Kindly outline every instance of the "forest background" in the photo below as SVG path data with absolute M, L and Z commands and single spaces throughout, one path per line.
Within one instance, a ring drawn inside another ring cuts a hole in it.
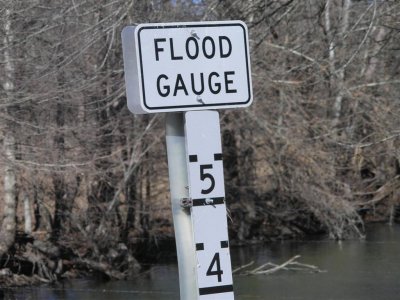
M 249 27 L 254 103 L 246 109 L 220 111 L 230 236 L 232 246 L 278 239 L 299 238 L 322 233 L 334 239 L 364 238 L 364 223 L 375 221 L 395 222 L 399 218 L 400 190 L 400 2 L 379 0 L 276 0 L 223 1 L 219 0 L 136 0 L 51 0 L 2 0 L 0 8 L 0 140 L 2 149 L 0 153 L 0 222 L 0 278 L 18 274 L 26 280 L 52 281 L 79 274 L 76 270 L 99 273 L 110 278 L 125 278 L 139 269 L 141 261 L 154 260 L 162 249 L 173 247 L 174 239 L 170 206 L 164 133 L 165 114 L 133 116 L 128 110 L 126 104 L 120 32 L 124 26 L 138 23 L 219 20 L 244 20 Z

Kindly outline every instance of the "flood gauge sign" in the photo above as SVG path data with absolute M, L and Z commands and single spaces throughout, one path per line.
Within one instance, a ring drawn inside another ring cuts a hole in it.
M 227 221 L 227 214 L 225 202 L 225 197 L 221 140 L 220 136 L 219 115 L 217 111 L 194 111 L 185 113 L 185 129 L 188 172 L 189 194 L 192 200 L 191 216 L 197 263 L 197 271 L 198 295 L 200 300 L 230 300 L 234 299 L 231 263 L 229 248 Z
M 196 22 L 143 24 L 136 26 L 128 26 L 123 29 L 122 38 L 127 99 L 129 109 L 134 113 L 142 114 L 147 113 L 243 107 L 250 106 L 252 99 L 251 78 L 247 27 L 242 21 L 218 21 L 216 22 Z

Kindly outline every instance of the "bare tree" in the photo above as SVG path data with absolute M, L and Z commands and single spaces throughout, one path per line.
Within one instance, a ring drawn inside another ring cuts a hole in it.
M 2 129 L 3 133 L 4 169 L 4 218 L 1 225 L 0 238 L 0 258 L 4 255 L 13 244 L 14 242 L 16 230 L 16 209 L 17 203 L 16 186 L 15 153 L 15 147 L 16 143 L 14 135 L 14 131 L 10 123 L 6 123 Z M 11 112 L 13 106 L 14 94 L 14 84 L 15 68 L 11 54 L 11 52 L 13 41 L 12 23 L 11 19 L 12 9 L 12 1 L 7 1 L 3 10 L 3 33 L 4 31 L 3 44 L 4 72 L 3 87 L 6 99 L 3 106 L 5 111 L 4 116 Z

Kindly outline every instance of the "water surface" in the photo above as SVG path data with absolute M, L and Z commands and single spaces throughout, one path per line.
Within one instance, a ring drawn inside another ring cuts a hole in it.
M 295 255 L 301 255 L 299 262 L 315 265 L 327 272 L 315 273 L 280 271 L 271 275 L 241 276 L 234 276 L 235 299 L 265 299 L 278 300 L 282 299 L 311 300 L 335 300 L 400 299 L 400 225 L 390 227 L 386 225 L 375 225 L 368 229 L 368 234 L 366 240 L 359 240 L 339 242 L 327 240 L 309 241 L 300 242 L 296 241 L 277 242 L 260 246 L 253 246 L 231 249 L 232 263 L 234 268 L 254 260 L 256 266 L 269 262 L 280 264 L 286 261 Z M 6 295 L 8 299 L 47 299 L 84 300 L 88 299 L 103 300 L 109 299 L 123 300 L 127 299 L 162 300 L 179 299 L 179 290 L 178 271 L 176 263 L 150 266 L 149 270 L 134 280 L 125 281 L 102 282 L 91 280 L 76 280 L 56 286 L 48 286 L 34 287 L 14 290 Z

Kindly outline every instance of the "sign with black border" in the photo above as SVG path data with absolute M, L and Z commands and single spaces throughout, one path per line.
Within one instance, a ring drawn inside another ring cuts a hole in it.
M 125 27 L 122 33 L 125 78 L 128 106 L 133 113 L 149 113 L 245 107 L 249 106 L 253 100 L 251 80 L 251 72 L 248 41 L 248 34 L 246 24 L 240 21 L 219 21 L 215 22 L 197 22 L 146 24 Z

